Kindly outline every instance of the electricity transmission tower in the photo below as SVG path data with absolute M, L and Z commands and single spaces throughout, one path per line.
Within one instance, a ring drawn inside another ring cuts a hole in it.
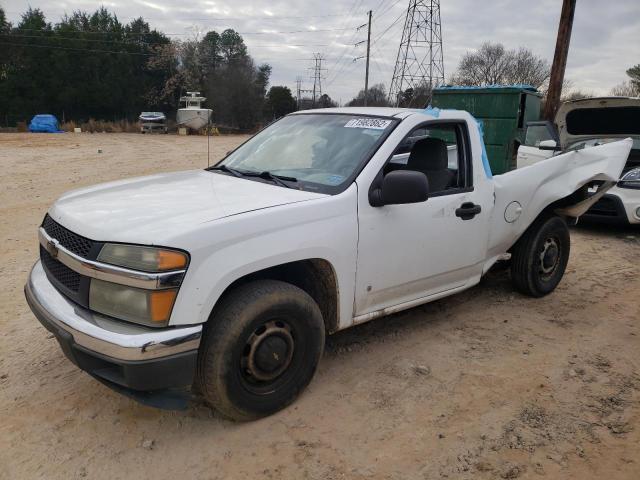
M 303 94 L 313 93 L 311 89 L 303 89 L 302 84 L 303 80 L 301 76 L 296 77 L 296 84 L 297 94 L 296 99 L 297 107 L 297 111 L 308 107 L 308 103 L 307 99 L 303 99 Z
M 418 96 L 418 92 L 425 94 L 430 98 L 432 88 L 444 83 L 443 55 L 440 12 L 440 0 L 410 0 L 407 12 L 402 36 L 389 92 L 389 101 L 396 106 L 403 100 L 403 94 L 408 89 L 413 89 L 414 98 L 405 98 L 405 103 L 411 104 Z
M 325 59 L 321 53 L 315 53 L 313 56 L 314 66 L 309 69 L 313 71 L 310 78 L 313 80 L 313 95 L 312 99 L 314 108 L 318 98 L 322 97 L 322 80 L 324 77 L 323 73 L 327 69 L 322 67 L 322 63 Z

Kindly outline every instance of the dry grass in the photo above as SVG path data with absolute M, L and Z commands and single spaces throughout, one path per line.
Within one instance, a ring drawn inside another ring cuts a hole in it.
M 81 128 L 83 132 L 96 133 L 138 133 L 140 128 L 138 122 L 131 122 L 127 120 L 112 121 L 96 120 L 92 118 L 85 122 L 79 122 L 77 123 L 73 121 L 66 122 L 60 125 L 61 129 L 68 132 L 73 132 L 75 128 Z

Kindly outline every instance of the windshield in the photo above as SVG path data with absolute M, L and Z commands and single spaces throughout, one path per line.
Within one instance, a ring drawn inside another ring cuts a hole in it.
M 255 174 L 267 172 L 274 176 L 278 176 L 291 187 L 326 193 L 336 193 L 358 173 L 360 167 L 367 161 L 396 123 L 394 119 L 341 114 L 299 114 L 285 117 L 259 133 L 237 149 L 215 167 L 220 173 L 222 165 L 240 174 L 245 174 L 247 179 L 264 181 L 269 177 L 264 175 L 260 177 Z

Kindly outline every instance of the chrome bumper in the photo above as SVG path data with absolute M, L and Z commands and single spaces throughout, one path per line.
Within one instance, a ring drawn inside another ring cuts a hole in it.
M 202 332 L 202 325 L 159 329 L 154 329 L 121 322 L 92 312 L 73 303 L 55 289 L 48 279 L 40 261 L 34 265 L 25 288 L 25 295 L 29 306 L 41 322 L 55 325 L 59 329 L 71 335 L 76 344 L 88 350 L 114 359 L 126 361 L 136 361 L 156 359 L 198 349 Z

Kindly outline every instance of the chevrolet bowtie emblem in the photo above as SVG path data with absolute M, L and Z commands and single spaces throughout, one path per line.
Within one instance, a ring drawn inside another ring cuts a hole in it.
M 49 253 L 53 258 L 57 258 L 58 254 L 58 248 L 54 240 L 48 240 L 47 243 L 47 248 L 46 248 Z

